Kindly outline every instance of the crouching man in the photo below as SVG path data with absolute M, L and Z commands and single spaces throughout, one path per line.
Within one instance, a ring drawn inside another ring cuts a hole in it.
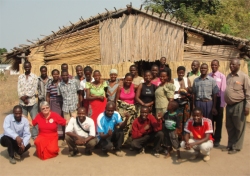
M 140 153 L 144 153 L 144 149 L 146 145 L 150 142 L 154 142 L 153 154 L 154 156 L 159 157 L 159 151 L 161 147 L 160 146 L 162 143 L 164 138 L 164 134 L 162 131 L 162 116 L 160 115 L 156 118 L 152 115 L 149 112 L 149 107 L 143 106 L 142 106 L 140 110 L 140 116 L 134 120 L 133 124 L 132 125 L 132 136 L 133 140 L 131 144 L 131 147 L 136 150 Z
M 123 129 L 127 123 L 128 120 L 130 116 L 127 112 L 125 115 L 125 119 L 123 122 L 120 114 L 116 111 L 115 110 L 115 103 L 110 101 L 111 102 L 108 102 L 106 106 L 105 111 L 98 116 L 97 121 L 98 128 L 97 130 L 100 136 L 100 143 L 102 148 L 102 152 L 106 155 L 109 150 L 114 149 L 117 156 L 122 157 L 123 155 L 121 151 L 121 147 L 124 141 L 124 134 Z
M 0 135 L 0 137 L 1 145 L 8 148 L 9 160 L 11 164 L 16 164 L 16 159 L 19 160 L 21 159 L 21 155 L 28 150 L 31 146 L 29 142 L 31 135 L 30 131 L 29 122 L 23 115 L 22 117 L 22 108 L 19 104 L 13 108 L 13 114 L 8 114 L 4 120 L 3 129 L 4 127 L 4 134 Z
M 202 111 L 199 107 L 195 108 L 194 109 L 192 113 L 193 118 L 190 118 L 186 123 L 184 130 L 186 133 L 184 137 L 184 141 L 181 142 L 181 147 L 186 149 L 194 154 L 190 159 L 196 159 L 200 153 L 204 156 L 202 160 L 206 161 L 210 160 L 210 151 L 213 147 L 213 140 L 212 136 L 213 132 L 212 122 L 210 119 L 203 117 Z M 194 134 L 193 135 L 193 139 L 190 139 L 190 133 Z
M 66 133 L 65 139 L 67 144 L 69 148 L 69 157 L 82 155 L 81 154 L 78 150 L 77 145 L 80 146 L 85 146 L 85 155 L 91 155 L 93 149 L 97 143 L 97 140 L 95 136 L 96 134 L 94 123 L 94 121 L 90 118 L 86 116 L 86 110 L 84 107 L 80 107 L 77 111 L 77 116 L 76 118 L 72 117 L 67 125 L 65 133 Z

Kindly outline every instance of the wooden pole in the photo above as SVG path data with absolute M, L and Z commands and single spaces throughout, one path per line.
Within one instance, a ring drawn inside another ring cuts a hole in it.
M 114 6 L 115 12 L 117 12 L 117 10 Z
M 143 6 L 143 5 L 142 3 L 139 10 L 141 10 Z
M 148 12 L 149 8 L 149 6 L 146 10 L 146 14 Z

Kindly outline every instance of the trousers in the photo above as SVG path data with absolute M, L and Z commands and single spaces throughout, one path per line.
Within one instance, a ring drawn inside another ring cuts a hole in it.
M 198 151 L 200 151 L 201 154 L 206 155 L 210 155 L 210 152 L 213 147 L 213 141 L 211 140 L 206 141 L 208 142 L 201 143 L 203 144 L 193 146 L 193 148 L 189 150 L 188 151 L 192 153 L 194 153 Z M 181 148 L 185 148 L 185 141 L 182 141 L 180 145 L 181 145 Z M 195 139 L 189 139 L 189 143 L 192 143 L 196 141 Z
M 227 105 L 226 110 L 226 127 L 228 135 L 228 143 L 227 147 L 232 148 L 237 150 L 241 150 L 243 145 L 245 130 L 246 121 L 246 117 L 244 114 L 245 102 L 243 101 L 232 105 Z
M 141 137 L 142 138 L 133 139 L 131 145 L 131 147 L 137 150 L 139 150 L 147 145 L 147 143 L 153 141 L 154 143 L 154 149 L 152 150 L 159 152 L 160 148 L 161 148 L 160 146 L 163 142 L 164 137 L 164 133 L 161 131 L 157 131 L 159 132 L 153 132 L 149 134 L 147 134 Z
M 78 151 L 77 146 L 75 143 L 75 139 L 72 137 L 66 134 L 65 137 L 66 142 L 69 148 L 69 151 Z M 98 139 L 94 138 L 92 139 L 85 144 L 83 145 L 86 146 L 86 150 L 84 151 L 92 151 L 96 144 L 97 144 L 97 140 Z
M 32 106 L 25 106 L 21 105 L 22 107 L 22 111 L 25 116 L 28 117 L 28 112 L 30 115 L 30 116 L 32 119 L 33 120 L 36 116 L 38 112 L 38 104 L 36 103 Z M 34 140 L 37 136 L 38 134 L 38 126 L 36 125 L 37 126 L 33 126 L 31 129 L 31 136 Z
M 223 108 L 220 107 L 221 101 L 221 97 L 217 97 L 216 108 L 216 109 L 218 113 L 216 116 L 213 116 L 213 124 L 214 132 L 213 137 L 215 141 L 213 142 L 220 142 L 221 138 L 222 131 L 223 117 Z
M 107 150 L 111 150 L 114 146 L 116 150 L 121 150 L 121 147 L 123 143 L 124 139 L 124 134 L 123 130 L 119 129 L 115 129 L 112 135 L 112 136 L 109 137 L 105 139 L 101 139 L 100 142 L 102 149 Z
M 7 147 L 8 149 L 7 148 L 9 156 L 12 158 L 14 157 L 14 152 L 18 153 L 20 155 L 27 151 L 31 146 L 29 143 L 27 146 L 26 146 L 24 151 L 22 152 L 19 151 L 19 147 L 15 139 L 14 141 L 11 137 L 7 136 L 3 135 L 5 136 L 2 136 L 1 140 L 1 144 L 3 147 Z

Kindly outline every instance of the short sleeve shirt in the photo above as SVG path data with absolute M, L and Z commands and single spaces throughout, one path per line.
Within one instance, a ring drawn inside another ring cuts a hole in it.
M 201 139 L 205 138 L 205 136 L 207 133 L 210 134 L 209 139 L 212 140 L 213 140 L 212 136 L 213 132 L 212 121 L 210 119 L 206 118 L 203 117 L 202 120 L 202 125 L 200 126 L 194 126 L 194 122 L 193 118 L 191 118 L 186 122 L 185 126 L 184 131 L 188 133 L 192 133 L 193 134 L 193 138 L 197 140 L 201 140 Z
M 160 86 L 156 89 L 155 94 L 155 108 L 166 108 L 168 105 L 168 98 L 174 98 L 175 87 L 174 84 L 170 83 L 166 84 L 162 86 Z
M 86 78 L 80 82 L 80 90 L 84 90 L 84 99 L 86 99 L 86 90 L 85 92 L 86 86 L 86 82 L 87 84 Z M 91 82 L 95 81 L 94 80 L 93 76 Z
M 97 96 L 105 96 L 105 91 L 104 89 L 108 86 L 106 82 L 107 81 L 103 81 L 103 83 L 98 86 L 96 86 L 91 83 L 87 82 L 86 85 L 86 89 L 90 89 L 90 93 Z
M 98 133 L 102 133 L 107 134 L 109 129 L 112 129 L 110 130 L 114 131 L 115 125 L 116 125 L 122 122 L 122 119 L 120 115 L 117 111 L 114 111 L 113 115 L 111 116 L 113 117 L 107 117 L 104 111 L 103 113 L 102 113 L 98 116 L 97 121 L 97 131 Z

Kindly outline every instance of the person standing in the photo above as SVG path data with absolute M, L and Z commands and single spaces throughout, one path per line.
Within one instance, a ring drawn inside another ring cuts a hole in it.
M 159 76 L 159 67 L 156 65 L 152 65 L 151 69 L 152 75 L 153 76 L 151 82 L 153 84 L 157 87 L 159 86 L 161 82 Z
M 191 65 L 191 67 L 192 71 L 190 72 L 188 72 L 187 77 L 189 78 L 191 85 L 192 88 L 194 80 L 195 79 L 201 75 L 200 70 L 200 62 L 196 60 L 194 60 Z
M 218 147 L 220 144 L 222 128 L 223 118 L 223 114 L 224 108 L 226 105 L 224 98 L 224 95 L 226 87 L 226 79 L 225 75 L 218 71 L 219 66 L 219 62 L 218 60 L 214 60 L 211 62 L 211 66 L 212 72 L 208 75 L 214 78 L 216 82 L 219 89 L 219 91 L 217 95 L 216 104 L 217 115 L 213 116 L 213 127 L 215 128 L 213 136 L 214 140 L 214 147 Z
M 226 110 L 226 127 L 228 135 L 228 141 L 227 148 L 222 150 L 224 151 L 228 151 L 228 154 L 234 154 L 238 152 L 242 149 L 245 131 L 246 120 L 246 116 L 249 114 L 250 102 L 250 81 L 248 75 L 244 74 L 240 69 L 240 60 L 235 58 L 236 59 L 232 59 L 230 63 L 230 67 L 231 73 L 229 73 L 226 79 L 227 86 L 225 92 L 225 102 L 227 103 Z
M 133 82 L 132 83 L 137 87 L 140 83 L 144 82 L 142 76 L 141 78 L 138 74 L 138 69 L 136 65 L 131 65 L 129 71 L 133 76 Z
M 219 89 L 217 85 L 215 80 L 207 74 L 208 70 L 208 65 L 204 63 L 203 63 L 200 68 L 201 76 L 196 78 L 194 81 L 192 91 L 193 89 L 193 107 L 200 107 L 202 110 L 204 117 L 209 118 L 211 121 L 213 117 L 213 115 L 217 115 L 216 104 L 217 99 L 217 95 L 219 91 Z
M 31 73 L 31 69 L 32 67 L 30 62 L 26 61 L 23 66 L 24 66 L 25 73 L 20 75 L 18 78 L 18 86 L 17 91 L 18 89 L 19 104 L 20 104 L 22 108 L 22 112 L 27 118 L 28 116 L 28 112 L 31 117 L 33 119 L 34 119 L 38 112 L 38 106 L 36 98 L 36 94 L 38 82 L 37 76 L 35 74 Z M 33 126 L 32 129 L 32 137 L 34 140 L 37 136 L 38 132 L 38 130 L 36 126 Z
M 67 71 L 63 71 L 61 72 L 62 82 L 59 84 L 58 89 L 58 94 L 62 96 L 63 100 L 63 107 L 62 105 L 63 114 L 64 118 L 68 121 L 67 122 L 69 121 L 71 117 L 76 117 L 77 112 L 76 110 L 79 106 L 79 99 L 78 88 L 79 88 L 75 79 L 69 79 L 69 76 Z
M 38 78 L 38 85 L 37 89 L 38 93 L 38 105 L 41 103 L 39 102 L 46 101 L 47 88 L 48 84 L 50 84 L 52 81 L 52 79 L 48 77 L 47 72 L 47 67 L 45 66 L 41 66 L 40 69 L 41 76 L 39 77 Z
M 68 64 L 67 63 L 63 63 L 62 65 L 61 63 L 61 73 L 63 71 L 67 71 L 69 73 L 68 68 Z M 73 76 L 69 74 L 69 75 L 68 74 L 69 79 L 73 79 Z
M 108 87 L 107 88 L 107 97 L 108 101 L 113 101 L 114 103 L 116 95 L 118 88 L 120 84 L 119 84 L 120 82 L 118 78 L 117 80 L 117 77 L 118 73 L 116 69 L 111 69 L 110 72 L 110 78 L 107 82 Z
M 168 72 L 168 82 L 171 82 L 172 78 L 171 70 L 168 64 L 166 64 L 166 57 L 161 57 L 160 60 L 160 67 L 159 68 L 160 72 L 164 70 Z
M 28 150 L 31 146 L 29 142 L 31 136 L 30 132 L 29 121 L 23 116 L 22 115 L 22 107 L 19 105 L 13 107 L 13 114 L 10 114 L 5 117 L 3 126 L 4 132 L 0 137 L 0 142 L 3 147 L 7 147 L 8 148 L 9 160 L 11 164 L 16 164 L 16 159 L 19 160 L 21 159 L 21 155 Z

